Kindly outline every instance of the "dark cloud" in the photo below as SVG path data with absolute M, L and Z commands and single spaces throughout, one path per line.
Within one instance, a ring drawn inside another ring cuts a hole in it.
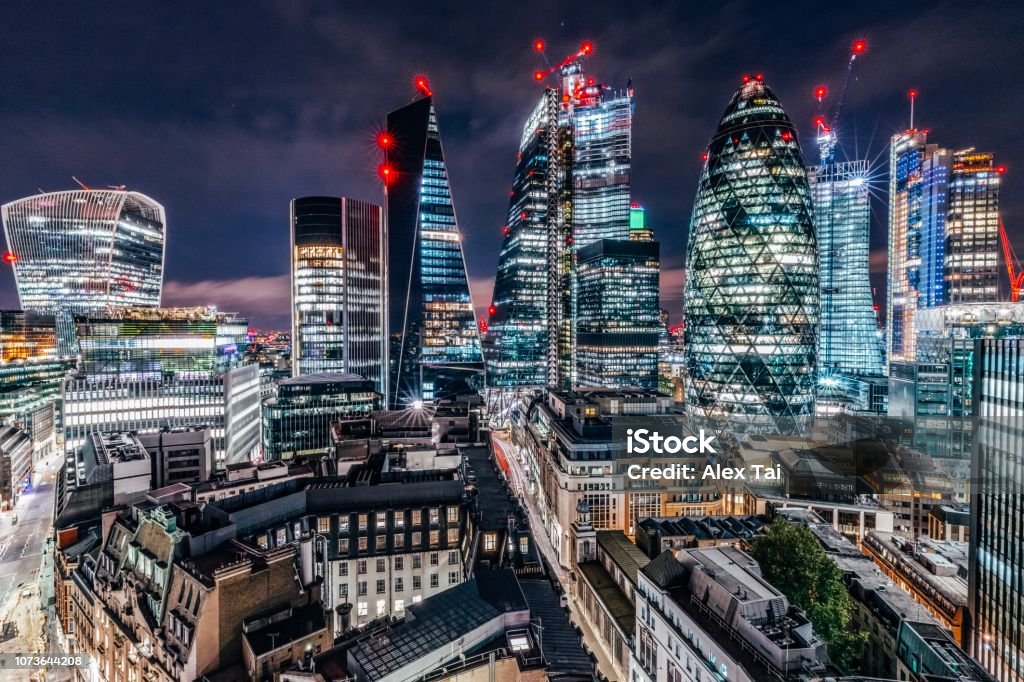
M 1012 172 L 1024 156 L 1024 143 L 1016 131 L 1022 96 L 1008 78 L 1024 67 L 1019 37 L 1024 27 L 1024 10 L 1013 4 L 939 2 L 815 4 L 755 2 L 638 4 L 597 0 L 587 3 L 338 3 L 325 0 L 230 3 L 40 3 L 6 2 L 0 32 L 0 203 L 35 192 L 69 187 L 72 174 L 94 185 L 126 184 L 166 204 L 169 221 L 166 302 L 178 304 L 215 303 L 250 315 L 256 324 L 287 325 L 288 201 L 295 196 L 330 192 L 379 201 L 373 135 L 387 111 L 412 99 L 411 74 L 426 73 L 433 84 L 477 306 L 489 300 L 520 128 L 538 93 L 530 75 L 539 63 L 529 47 L 536 36 L 545 37 L 554 56 L 572 51 L 584 37 L 598 45 L 588 69 L 603 81 L 621 86 L 631 77 L 637 92 L 634 161 L 634 196 L 646 206 L 665 255 L 664 304 L 678 318 L 686 231 L 704 145 L 742 73 L 762 71 L 808 139 L 814 110 L 810 89 L 821 81 L 838 90 L 851 40 L 864 36 L 871 48 L 857 66 L 840 127 L 845 146 L 885 163 L 885 144 L 892 133 L 906 126 L 905 91 L 912 86 L 921 90 L 918 121 L 944 146 L 992 148 L 1011 169 L 1003 202 L 1007 225 L 1015 235 L 1023 233 L 1024 209 Z M 885 205 L 875 204 L 874 254 L 884 251 Z M 0 307 L 16 306 L 11 273 L 0 269 Z M 876 286 L 885 282 L 875 256 L 871 265 Z

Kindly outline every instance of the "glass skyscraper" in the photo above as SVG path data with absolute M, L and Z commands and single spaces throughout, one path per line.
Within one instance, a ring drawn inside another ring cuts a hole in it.
M 294 376 L 326 372 L 352 373 L 371 380 L 382 395 L 387 391 L 387 340 L 384 290 L 385 250 L 382 209 L 375 205 L 343 197 L 304 197 L 291 201 L 292 283 L 292 366 Z
M 982 153 L 971 148 L 954 152 L 948 187 L 948 213 L 945 223 L 945 274 L 946 300 L 951 303 L 990 303 L 998 300 L 998 276 L 1000 252 L 999 233 L 999 198 L 1000 176 L 992 153 Z
M 802 434 L 809 432 L 814 418 L 819 312 L 818 254 L 812 212 L 811 192 L 795 129 L 773 92 L 758 78 L 748 78 L 732 98 L 709 144 L 691 220 L 687 254 L 685 300 L 685 339 L 688 376 L 686 398 L 688 412 L 696 421 L 707 421 L 738 436 L 760 433 Z
M 894 135 L 890 144 L 888 277 L 887 296 L 887 362 L 912 362 L 915 357 L 916 336 L 914 320 L 916 310 L 940 305 L 944 302 L 945 220 L 950 158 L 948 151 L 927 143 L 926 132 L 914 129 Z
M 57 323 L 60 356 L 76 354 L 73 314 L 104 310 L 107 306 L 159 306 L 162 286 L 166 220 L 163 206 L 143 194 L 119 190 L 75 190 L 41 194 L 11 202 L 0 207 L 7 243 L 11 250 L 6 259 L 13 263 L 21 309 L 54 314 Z
M 576 382 L 579 387 L 633 388 L 658 389 L 658 357 L 660 332 L 664 328 L 660 319 L 659 296 L 659 246 L 644 223 L 642 209 L 636 209 L 640 215 L 632 240 L 612 239 L 599 239 L 577 250 Z
M 489 313 L 488 331 L 484 346 L 488 386 L 501 389 L 558 385 L 563 354 L 560 330 L 568 322 L 569 290 L 565 285 L 568 280 L 572 238 L 571 130 L 560 122 L 561 108 L 558 88 L 547 88 L 524 126 L 509 205 L 508 218 Z
M 820 296 L 820 330 L 818 350 L 819 381 L 839 374 L 861 376 L 881 376 L 885 369 L 878 338 L 878 326 L 874 311 L 869 270 L 870 223 L 869 162 L 865 160 L 844 162 L 825 162 L 808 170 L 812 191 L 819 258 Z
M 559 68 L 560 86 L 546 89 L 523 129 L 509 209 L 509 216 L 491 303 L 485 354 L 488 364 L 488 386 L 499 390 L 547 386 L 568 388 L 585 383 L 578 375 L 580 302 L 584 296 L 592 300 L 608 287 L 597 278 L 608 270 L 593 268 L 584 285 L 599 288 L 587 293 L 577 271 L 579 250 L 599 240 L 628 240 L 630 236 L 630 185 L 633 89 L 616 90 L 585 76 L 578 57 Z M 605 325 L 593 316 L 601 313 L 595 307 L 587 312 L 591 331 Z M 658 315 L 656 298 L 654 310 L 640 313 Z M 634 301 L 638 304 L 645 300 L 641 294 Z
M 218 466 L 246 460 L 258 449 L 260 437 L 259 365 L 242 363 L 247 341 L 247 320 L 206 308 L 132 308 L 76 317 L 81 350 L 78 374 L 66 379 L 63 386 L 65 447 L 70 450 L 79 447 L 89 433 L 108 431 L 155 432 L 165 427 L 211 426 Z
M 1024 519 L 1024 474 L 1020 454 L 1024 449 L 1024 339 L 991 339 L 977 342 L 975 354 L 975 394 L 978 398 L 979 425 L 972 460 L 969 549 L 968 607 L 970 614 L 970 654 L 1001 682 L 1021 682 L 1024 678 Z
M 387 206 L 389 323 L 396 351 L 391 373 L 390 403 L 398 407 L 439 398 L 482 384 L 483 360 L 462 247 L 462 238 L 456 218 L 432 97 L 426 96 L 387 115 L 386 130 L 393 142 L 387 149 L 386 202 Z

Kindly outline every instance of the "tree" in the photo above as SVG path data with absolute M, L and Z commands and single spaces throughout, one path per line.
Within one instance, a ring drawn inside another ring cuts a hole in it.
M 768 532 L 754 541 L 752 555 L 758 561 L 764 578 L 786 595 L 790 602 L 805 611 L 816 633 L 825 641 L 833 663 L 843 670 L 848 672 L 852 662 L 862 653 L 867 641 L 867 633 L 851 631 L 851 623 L 855 607 L 843 581 L 840 569 L 828 556 L 809 529 L 803 525 L 790 523 L 779 516 L 771 525 Z

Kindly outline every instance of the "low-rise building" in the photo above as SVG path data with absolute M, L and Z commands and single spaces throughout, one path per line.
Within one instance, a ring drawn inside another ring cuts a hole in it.
M 749 555 L 733 546 L 695 549 L 667 550 L 640 570 L 636 608 L 636 630 L 631 679 L 653 682 L 668 680 L 706 680 L 725 679 L 738 682 L 761 682 L 768 679 L 795 680 L 824 674 L 826 670 L 825 644 L 814 632 L 810 622 L 802 611 L 791 605 L 786 597 L 762 577 L 759 566 Z
M 765 518 L 756 516 L 716 516 L 694 517 L 660 517 L 644 519 L 636 524 L 635 542 L 637 547 L 652 560 L 668 549 L 692 548 L 731 545 L 743 547 L 765 530 Z
M 15 426 L 0 426 L 0 510 L 12 509 L 26 488 L 32 484 L 31 477 L 33 466 L 33 439 L 26 431 Z
M 944 627 L 949 629 L 960 646 L 965 646 L 969 634 L 967 626 L 968 574 L 968 544 L 964 542 L 944 541 L 922 538 L 915 542 L 894 534 L 877 532 L 872 532 L 863 540 L 862 549 L 893 582 L 909 592 Z

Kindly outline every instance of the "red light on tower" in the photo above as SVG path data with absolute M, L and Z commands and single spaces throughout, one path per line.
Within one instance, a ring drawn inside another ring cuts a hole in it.
M 781 139 L 786 142 L 788 142 L 792 140 L 792 134 L 788 131 L 783 131 L 781 134 Z
M 385 132 L 380 132 L 377 136 L 376 140 L 377 144 L 380 148 L 385 149 L 389 148 L 392 144 L 393 140 L 389 134 Z
M 917 97 L 918 96 L 918 92 L 916 89 L 912 89 L 908 91 L 908 97 L 912 99 Z
M 815 87 L 815 97 L 820 101 L 824 99 L 827 94 L 827 89 L 824 85 Z
M 587 86 L 591 86 L 595 85 L 596 81 L 593 77 L 588 77 L 587 80 Z
M 432 92 L 429 86 L 428 79 L 424 76 L 420 75 L 415 77 L 415 86 L 423 95 L 428 97 L 432 96 Z
M 851 47 L 853 55 L 858 55 L 863 53 L 866 51 L 867 47 L 866 41 L 862 40 L 856 40 Z
M 709 153 L 705 152 L 702 155 L 702 161 L 707 161 L 708 159 L 708 154 Z
M 591 54 L 593 50 L 593 45 L 591 41 L 586 41 L 581 44 L 580 53 L 587 55 Z
M 503 227 L 503 234 L 507 235 L 508 233 L 509 235 L 510 229 L 507 225 Z
M 743 84 L 748 84 L 751 80 L 751 76 L 746 74 L 742 75 L 742 80 Z
M 1006 173 L 1007 169 L 1006 165 L 1001 165 L 996 168 L 997 173 L 1002 174 Z M 12 254 L 6 254 L 9 255 L 14 255 Z M 6 260 L 6 255 L 5 258 Z
M 545 42 L 541 39 L 537 39 L 534 43 L 534 50 L 537 52 L 543 52 L 545 48 Z
M 757 73 L 755 76 L 755 80 L 758 81 L 762 81 L 763 79 L 763 74 L 761 73 Z
M 496 305 L 490 305 L 488 309 L 488 314 L 491 315 L 495 315 L 497 311 Z
M 542 81 L 545 77 L 545 72 L 543 71 L 535 71 L 534 74 L 534 78 L 537 82 Z
M 386 185 L 392 184 L 397 174 L 391 166 L 387 164 L 381 164 L 378 168 L 378 173 L 379 175 Z
M 3 255 L 3 259 L 6 263 L 11 264 L 15 263 L 18 259 L 17 255 L 12 252 L 7 252 Z
M 824 127 L 824 117 L 822 116 L 817 116 L 814 120 L 814 125 L 817 127 Z

